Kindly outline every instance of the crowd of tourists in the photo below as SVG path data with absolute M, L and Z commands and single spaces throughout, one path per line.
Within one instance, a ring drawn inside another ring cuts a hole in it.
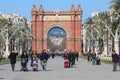
M 73 67 L 74 64 L 75 66 L 75 61 L 78 61 L 79 55 L 80 54 L 76 51 L 68 50 L 70 51 L 65 51 L 67 52 L 63 55 L 64 59 L 68 61 L 67 63 L 64 63 L 64 67 Z
M 37 53 L 34 51 L 33 50 L 31 54 L 29 54 L 25 51 L 24 50 L 20 56 L 20 63 L 21 67 L 20 71 L 28 71 L 27 65 L 28 65 L 32 68 L 33 71 L 37 71 L 38 69 L 39 62 L 41 63 L 39 64 L 43 67 L 41 68 L 46 71 L 47 62 L 50 57 L 52 57 L 52 59 L 56 56 L 61 56 L 65 59 L 68 59 L 68 67 L 73 67 L 74 64 L 75 66 L 75 61 L 78 61 L 79 55 L 80 54 L 76 51 L 71 51 L 73 50 L 66 51 L 66 53 L 59 54 L 59 55 L 56 53 L 52 53 L 50 54 L 48 53 L 44 50 L 43 50 L 39 53 Z M 13 71 L 15 70 L 16 58 L 18 56 L 18 52 L 17 52 L 13 50 L 10 54 L 8 58 L 10 59 L 11 67 Z M 31 62 L 28 64 L 29 60 Z
M 93 66 L 94 65 L 97 64 L 95 65 L 100 65 L 101 64 L 100 55 L 101 54 L 97 54 L 94 52 L 89 51 L 87 54 L 87 58 L 88 62 L 91 62 Z M 117 69 L 117 64 L 118 64 L 120 68 L 120 51 L 118 55 L 115 51 L 116 50 L 113 50 L 111 55 L 113 67 L 113 71 L 116 71 Z
M 20 57 L 21 59 L 21 63 L 20 61 L 21 65 L 21 69 L 19 70 L 24 71 L 28 71 L 27 64 L 28 66 L 29 57 L 30 59 L 30 66 L 32 67 L 33 71 L 37 71 L 38 69 L 38 65 L 39 63 L 38 63 L 40 59 L 40 64 L 41 64 L 43 70 L 46 70 L 47 62 L 49 57 L 48 53 L 44 50 L 42 50 L 40 54 L 37 54 L 34 50 L 30 55 L 25 51 L 24 50 Z M 15 70 L 16 58 L 18 54 L 18 52 L 12 51 L 9 56 L 8 58 L 10 59 L 11 67 L 13 71 Z
M 24 52 L 20 55 L 21 61 L 21 69 L 19 70 L 24 71 L 28 71 L 27 64 L 28 66 L 29 59 L 30 57 L 30 65 L 33 70 L 33 71 L 37 71 L 38 69 L 38 64 L 39 64 L 38 62 L 40 61 L 40 65 L 41 65 L 43 70 L 46 70 L 47 62 L 50 57 L 50 55 L 53 59 L 57 54 L 53 53 L 51 55 L 46 52 L 45 50 L 42 50 L 39 54 L 34 51 L 33 50 L 31 54 L 29 54 L 25 51 L 22 51 Z M 58 55 L 61 56 L 64 58 L 64 67 L 68 67 L 69 68 L 73 67 L 74 64 L 75 66 L 75 62 L 78 61 L 79 55 L 80 54 L 76 51 L 71 50 L 67 51 L 64 53 Z M 89 51 L 87 54 L 87 58 L 88 62 L 91 62 L 93 66 L 94 64 L 99 65 L 101 64 L 101 60 L 99 54 L 97 54 L 94 52 Z M 118 63 L 120 67 L 120 53 L 118 54 L 117 54 L 114 49 L 112 52 L 111 59 L 112 57 L 113 67 L 113 71 L 116 71 L 117 69 L 117 65 Z M 16 58 L 18 54 L 19 53 L 13 50 L 10 54 L 8 58 L 10 59 L 11 67 L 13 71 L 15 70 Z
M 101 63 L 100 58 L 98 53 L 97 56 L 95 52 L 88 51 L 90 52 L 87 52 L 87 59 L 89 63 L 91 61 L 93 66 L 94 65 L 97 64 L 95 65 L 100 65 Z

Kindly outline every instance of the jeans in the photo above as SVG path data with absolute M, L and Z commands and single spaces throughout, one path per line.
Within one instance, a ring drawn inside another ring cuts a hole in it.
M 92 59 L 92 65 L 95 65 L 95 59 Z
M 113 71 L 116 71 L 117 67 L 117 63 L 114 63 L 113 61 Z
M 120 66 L 120 62 L 118 62 L 119 68 Z
M 47 61 L 42 61 L 41 63 L 43 71 L 44 70 L 46 70 L 47 65 Z

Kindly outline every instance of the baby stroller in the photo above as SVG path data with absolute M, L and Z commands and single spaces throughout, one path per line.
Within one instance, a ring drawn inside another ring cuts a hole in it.
M 100 65 L 101 64 L 99 56 L 97 56 L 96 59 L 96 65 Z
M 28 71 L 27 66 L 28 59 L 26 58 L 21 58 L 21 68 L 22 66 L 21 71 Z

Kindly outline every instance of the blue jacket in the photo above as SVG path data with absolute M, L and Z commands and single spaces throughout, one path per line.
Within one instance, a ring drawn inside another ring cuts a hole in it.
M 43 51 L 40 55 L 40 59 L 41 61 L 46 60 L 47 62 L 48 58 L 48 54 L 44 52 Z
M 120 53 L 118 56 L 118 61 L 120 64 Z

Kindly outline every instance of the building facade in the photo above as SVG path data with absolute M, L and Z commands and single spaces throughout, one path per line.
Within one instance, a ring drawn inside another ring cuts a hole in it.
M 33 36 L 32 43 L 32 50 L 36 51 L 37 53 L 41 52 L 42 49 L 48 50 L 48 40 L 47 42 L 48 38 L 48 33 L 52 28 L 56 27 L 61 28 L 65 31 L 66 35 L 65 43 L 66 45 L 66 49 L 64 50 L 70 50 L 68 49 L 76 50 L 80 53 L 82 53 L 82 42 L 81 35 L 82 19 L 82 10 L 80 5 L 79 4 L 77 9 L 74 8 L 74 5 L 72 5 L 70 11 L 65 11 L 63 12 L 58 10 L 52 11 L 44 11 L 43 7 L 42 6 L 41 4 L 38 10 L 37 10 L 35 5 L 33 5 L 33 7 L 31 11 L 32 19 L 32 38 Z

